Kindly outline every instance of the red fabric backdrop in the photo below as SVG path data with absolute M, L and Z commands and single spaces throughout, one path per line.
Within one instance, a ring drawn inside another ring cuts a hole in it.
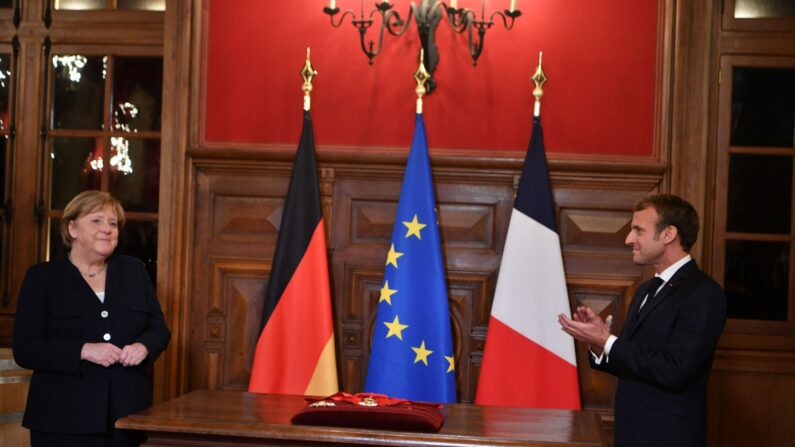
M 539 50 L 544 52 L 544 67 L 549 78 L 541 106 L 547 152 L 651 156 L 653 144 L 657 11 L 657 1 L 619 0 L 517 0 L 522 14 L 512 31 L 505 31 L 499 22 L 486 34 L 485 48 L 476 68 L 470 63 L 465 36 L 456 34 L 443 22 L 436 32 L 440 61 L 434 76 L 438 89 L 426 98 L 424 111 L 430 148 L 526 150 L 530 133 L 533 102 L 531 76 L 536 67 Z M 201 132 L 206 142 L 239 143 L 296 143 L 300 135 L 302 98 L 300 72 L 308 45 L 312 50 L 312 61 L 319 74 L 314 83 L 312 110 L 318 145 L 375 146 L 410 146 L 415 102 L 413 73 L 417 66 L 419 42 L 415 24 L 400 38 L 387 36 L 381 53 L 370 67 L 359 46 L 358 33 L 348 21 L 340 28 L 333 28 L 321 10 L 327 3 L 319 1 L 206 0 L 207 14 L 205 66 L 204 115 Z M 486 11 L 507 8 L 510 0 L 486 0 Z M 337 0 L 338 7 L 360 9 L 359 0 Z M 480 0 L 459 0 L 458 6 L 480 9 Z M 396 0 L 397 11 L 407 12 L 409 0 Z

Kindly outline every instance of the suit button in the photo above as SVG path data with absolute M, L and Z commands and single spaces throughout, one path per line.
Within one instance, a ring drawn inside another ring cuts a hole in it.
M 105 333 L 103 336 L 103 338 L 105 341 L 109 341 L 111 339 L 111 335 L 109 333 Z
M 108 311 L 104 310 L 101 313 L 101 317 L 103 318 L 107 318 L 109 314 Z

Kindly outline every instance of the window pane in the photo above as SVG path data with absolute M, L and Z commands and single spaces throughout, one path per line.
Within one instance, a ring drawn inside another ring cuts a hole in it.
M 788 290 L 789 284 L 789 243 L 780 242 L 739 241 L 728 240 L 726 246 L 726 258 L 724 286 L 727 297 L 728 313 L 729 318 L 785 321 L 787 317 Z
M 54 0 L 54 8 L 64 10 L 88 10 L 107 9 L 107 0 Z
M 10 79 L 11 75 L 10 66 L 11 56 L 7 53 L 0 53 L 0 131 L 7 130 L 9 127 L 9 103 Z
M 124 9 L 141 10 L 161 11 L 165 11 L 165 0 L 117 0 L 117 8 L 120 10 Z
M 6 171 L 6 163 L 9 151 L 9 139 L 8 132 L 10 128 L 9 116 L 10 106 L 10 91 L 11 73 L 10 69 L 11 57 L 10 53 L 0 53 L 0 134 L 0 164 L 0 201 L 4 199 L 5 195 Z
M 6 163 L 9 151 L 9 147 L 10 141 L 7 135 L 2 135 L 0 138 L 0 202 L 5 198 L 6 168 Z M 5 206 L 4 204 L 0 204 L 0 206 Z
M 59 138 L 52 138 L 50 160 L 50 209 L 63 209 L 68 202 L 78 193 L 87 189 L 101 189 L 102 153 L 103 147 L 101 138 Z
M 793 147 L 795 135 L 795 69 L 746 67 L 735 67 L 733 71 L 731 135 L 731 146 Z
M 105 58 L 101 56 L 63 55 L 56 55 L 52 57 L 54 83 L 52 113 L 52 129 L 77 129 L 100 130 L 104 127 L 102 117 L 104 96 Z
M 145 131 L 160 131 L 161 92 L 163 63 L 162 58 L 126 57 L 117 57 L 115 61 L 113 89 L 113 130 L 130 132 Z
M 52 260 L 64 255 L 66 253 L 66 249 L 63 244 L 60 232 L 60 218 L 49 218 L 48 234 L 49 238 L 48 254 L 47 259 Z
M 119 240 L 119 245 L 115 252 L 137 257 L 143 261 L 153 282 L 156 280 L 157 256 L 157 223 L 148 221 L 131 221 L 127 220 Z
M 124 208 L 129 211 L 158 212 L 160 155 L 160 140 L 130 139 L 115 136 L 111 141 L 110 182 L 110 192 L 121 201 Z
M 727 220 L 727 231 L 738 232 L 789 234 L 790 230 L 793 157 L 789 156 L 780 156 L 737 154 L 730 154 Z
M 791 0 L 735 0 L 734 18 L 766 18 L 789 17 L 795 16 L 795 3 Z

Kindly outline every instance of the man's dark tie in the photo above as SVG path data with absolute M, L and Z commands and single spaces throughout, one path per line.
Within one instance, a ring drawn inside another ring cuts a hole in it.
M 642 306 L 638 312 L 642 312 L 644 308 L 647 308 L 650 304 L 651 299 L 656 295 L 657 291 L 664 281 L 661 277 L 655 276 L 649 281 L 647 289 L 647 295 L 644 300 Z
M 648 291 L 650 298 L 655 296 L 659 287 L 665 282 L 662 278 L 658 276 L 654 276 L 650 281 Z

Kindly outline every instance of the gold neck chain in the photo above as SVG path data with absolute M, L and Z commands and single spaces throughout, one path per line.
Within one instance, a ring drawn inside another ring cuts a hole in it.
M 107 266 L 108 265 L 104 265 L 96 271 L 94 272 L 84 272 L 78 269 L 78 270 L 82 275 L 87 277 L 89 278 L 93 278 L 97 276 L 106 270 Z
M 107 263 L 105 264 L 94 272 L 85 272 L 81 270 L 80 269 L 72 260 L 70 255 L 69 254 L 68 258 L 71 264 L 72 263 L 78 270 L 80 274 L 88 278 L 94 278 L 101 274 L 102 273 L 107 269 Z

